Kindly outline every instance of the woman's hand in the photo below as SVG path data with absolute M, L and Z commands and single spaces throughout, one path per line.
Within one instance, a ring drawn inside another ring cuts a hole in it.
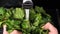
M 10 33 L 11 34 L 21 34 L 23 33 L 16 30 L 14 30 L 14 31 Z M 4 31 L 3 34 L 9 34 L 7 31 Z
M 21 34 L 23 33 L 16 30 L 14 30 L 14 31 L 9 34 Z
M 47 30 L 48 29 L 50 31 L 49 34 L 58 34 L 58 32 L 56 28 L 51 24 L 49 22 L 42 27 L 43 28 Z
M 6 30 L 6 25 L 3 25 L 3 34 L 9 34 L 7 31 Z M 14 30 L 14 31 L 10 33 L 11 34 L 21 34 L 23 33 L 16 30 Z

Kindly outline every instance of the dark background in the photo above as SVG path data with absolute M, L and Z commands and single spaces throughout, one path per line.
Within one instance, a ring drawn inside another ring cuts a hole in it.
M 46 10 L 46 12 L 52 16 L 52 20 L 53 24 L 58 30 L 60 33 L 60 8 L 59 10 L 60 6 L 59 4 L 60 2 L 59 0 L 33 0 L 34 6 L 37 6 L 35 5 L 42 7 Z M 22 0 L 0 0 L 0 7 L 3 6 L 4 7 L 8 7 L 6 8 L 10 7 L 8 8 L 13 7 L 21 7 L 22 5 Z M 1 31 L 0 32 L 2 31 L 0 28 Z
M 36 5 L 42 7 L 46 10 L 46 12 L 52 16 L 52 20 L 53 24 L 58 30 L 60 33 L 60 4 L 59 6 L 60 1 L 58 0 L 35 0 L 37 1 L 33 0 L 34 1 L 34 5 Z

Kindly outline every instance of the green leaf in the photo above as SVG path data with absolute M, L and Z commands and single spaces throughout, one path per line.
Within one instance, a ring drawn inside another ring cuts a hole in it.
M 23 19 L 24 15 L 24 13 L 22 9 L 20 8 L 16 8 L 16 10 L 14 14 L 14 18 Z
M 42 18 L 41 14 L 36 14 L 35 22 L 33 24 L 34 26 L 38 26 L 40 22 L 42 19 Z
M 0 22 L 0 28 L 2 26 L 3 22 Z
M 26 29 L 30 27 L 30 24 L 28 20 L 24 20 L 21 25 L 23 29 Z
M 0 20 L 2 20 L 4 18 L 5 10 L 3 7 L 0 7 Z
M 38 13 L 46 13 L 44 9 L 42 8 L 44 7 L 41 7 L 35 6 L 35 11 Z

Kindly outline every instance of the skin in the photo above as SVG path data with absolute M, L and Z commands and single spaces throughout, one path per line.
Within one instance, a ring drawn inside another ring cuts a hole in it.
M 42 27 L 43 28 L 46 30 L 48 29 L 50 31 L 49 34 L 58 34 L 58 32 L 56 28 L 51 24 L 49 22 Z M 9 34 L 21 34 L 23 33 L 16 30 L 14 30 L 14 31 Z M 3 29 L 4 27 L 3 34 L 8 34 L 8 32 L 6 30 L 6 25 L 5 26 L 4 24 Z
M 49 22 L 42 27 L 43 28 L 46 30 L 48 29 L 50 31 L 49 34 L 58 34 L 58 32 L 56 28 L 51 24 Z
M 16 30 L 14 30 L 14 31 L 10 33 L 11 34 L 21 34 L 23 33 Z M 6 30 L 5 32 L 2 33 L 4 34 L 9 34 Z
M 3 25 L 3 34 L 9 34 L 7 31 L 6 30 L 6 25 Z M 14 31 L 10 33 L 11 34 L 21 34 L 23 33 L 16 30 L 14 30 Z

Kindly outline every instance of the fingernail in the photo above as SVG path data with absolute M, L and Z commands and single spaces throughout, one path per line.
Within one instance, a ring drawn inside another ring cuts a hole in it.
M 44 26 L 40 27 L 43 28 L 44 28 Z

